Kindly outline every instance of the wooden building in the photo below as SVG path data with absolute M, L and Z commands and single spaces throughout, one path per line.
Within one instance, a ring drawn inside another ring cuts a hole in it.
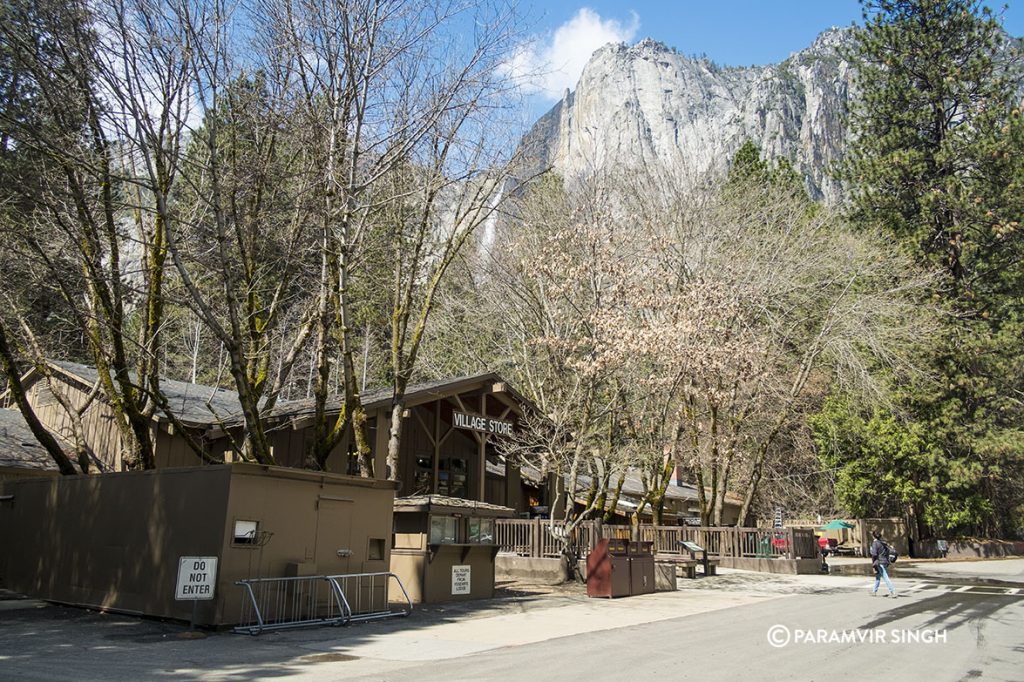
M 411 385 L 407 392 L 399 464 L 400 496 L 431 494 L 484 501 L 527 511 L 517 467 L 507 466 L 495 447 L 496 440 L 512 430 L 528 402 L 494 372 L 480 375 Z M 205 444 L 210 455 L 227 463 L 240 460 L 233 448 L 242 429 L 239 401 L 233 391 L 167 379 L 160 381 L 171 410 L 195 439 Z M 124 471 L 125 452 L 114 419 L 114 411 L 94 389 L 98 378 L 95 368 L 68 362 L 51 362 L 54 386 L 79 411 L 89 445 L 97 455 L 99 471 Z M 278 466 L 304 468 L 313 440 L 313 402 L 309 400 L 280 401 L 266 421 L 272 452 Z M 69 443 L 73 439 L 72 418 L 52 394 L 50 385 L 43 374 L 33 368 L 23 377 L 26 393 L 42 424 Z M 195 454 L 165 414 L 158 410 L 152 418 L 152 432 L 157 468 L 202 466 L 204 462 Z M 368 417 L 368 426 L 377 477 L 385 478 L 392 395 L 390 388 L 365 392 L 362 397 Z M 359 471 L 348 434 L 336 447 L 326 462 L 325 471 L 344 474 Z M 335 418 L 342 407 L 339 401 L 329 408 Z
M 398 496 L 439 495 L 511 507 L 520 515 L 542 512 L 549 503 L 554 486 L 529 467 L 509 466 L 496 449 L 497 441 L 512 430 L 531 403 L 494 372 L 479 375 L 415 384 L 407 389 L 398 472 Z M 160 384 L 177 419 L 218 459 L 228 463 L 240 460 L 233 448 L 242 432 L 241 409 L 235 392 L 213 387 L 164 379 Z M 56 386 L 82 413 L 83 428 L 97 457 L 99 471 L 122 471 L 124 455 L 112 410 L 93 389 L 98 379 L 95 368 L 68 362 L 50 362 Z M 304 468 L 312 444 L 314 406 L 311 400 L 280 401 L 266 421 L 272 452 L 279 466 Z M 377 478 L 387 478 L 386 461 L 392 394 L 390 387 L 366 392 L 362 395 Z M 67 443 L 73 439 L 70 417 L 52 394 L 44 375 L 33 369 L 23 377 L 27 396 L 44 425 Z M 157 468 L 202 466 L 204 462 L 194 453 L 163 412 L 157 411 L 153 418 L 152 430 Z M 678 471 L 666 493 L 664 523 L 688 523 L 698 516 L 696 488 L 679 479 Z M 359 467 L 348 435 L 336 447 L 326 462 L 326 472 L 356 475 Z M 643 493 L 638 475 L 629 475 L 625 481 L 618 509 L 624 519 L 629 517 Z M 724 522 L 735 524 L 742 501 L 727 496 Z M 336 417 L 342 406 L 338 401 L 329 407 L 329 416 Z M 577 489 L 586 489 L 587 481 L 582 479 Z

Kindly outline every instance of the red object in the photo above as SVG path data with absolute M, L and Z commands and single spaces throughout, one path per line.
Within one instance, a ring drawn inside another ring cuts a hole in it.
M 829 541 L 826 537 L 822 536 L 818 538 L 818 543 L 821 549 L 826 549 L 829 545 Z

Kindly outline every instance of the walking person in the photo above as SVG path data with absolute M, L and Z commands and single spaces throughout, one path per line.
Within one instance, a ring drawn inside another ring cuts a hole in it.
M 873 596 L 877 594 L 880 582 L 883 578 L 888 590 L 888 596 L 896 598 L 896 591 L 889 577 L 887 570 L 890 563 L 890 550 L 887 544 L 882 539 L 880 532 L 874 530 L 872 534 L 874 538 L 869 551 L 872 561 L 872 565 L 875 571 L 875 578 L 874 587 L 872 593 Z

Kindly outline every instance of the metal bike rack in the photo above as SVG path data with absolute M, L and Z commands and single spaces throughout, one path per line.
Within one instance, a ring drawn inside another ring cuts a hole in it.
M 363 621 L 398 616 L 408 616 L 412 609 L 412 602 L 404 586 L 398 576 L 391 572 L 373 572 L 371 573 L 345 574 L 326 576 L 323 577 L 333 585 L 336 594 L 345 606 L 349 616 L 349 621 Z M 402 593 L 406 603 L 401 611 L 392 611 L 387 600 L 387 587 L 391 578 L 395 580 Z M 379 605 L 373 598 L 378 590 L 382 590 L 384 596 Z M 368 599 L 363 599 L 364 591 L 368 593 Z M 355 599 L 350 599 L 350 595 L 355 595 Z
M 345 625 L 354 620 L 359 621 L 410 615 L 412 608 L 412 602 L 401 580 L 392 572 L 375 572 L 337 575 L 242 579 L 235 583 L 245 591 L 238 625 L 231 630 L 235 633 L 257 635 L 267 630 L 278 630 L 319 625 Z M 392 611 L 388 606 L 387 588 L 391 578 L 396 581 L 407 603 L 400 611 Z

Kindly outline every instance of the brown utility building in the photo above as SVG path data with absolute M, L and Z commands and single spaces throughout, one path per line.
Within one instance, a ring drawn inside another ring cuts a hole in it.
M 197 603 L 197 624 L 221 625 L 239 622 L 244 591 L 233 582 L 249 577 L 356 573 L 388 571 L 395 485 L 388 481 L 249 464 L 234 464 L 82 476 L 0 481 L 0 579 L 8 589 L 58 602 L 184 620 L 192 616 L 193 602 L 175 600 L 179 557 L 217 557 L 214 599 Z
M 495 557 L 498 551 L 494 529 L 495 519 L 512 517 L 514 513 L 510 508 L 474 501 L 434 495 L 425 495 L 395 499 L 394 544 L 391 557 L 391 569 L 401 580 L 413 603 L 489 598 L 493 597 L 495 578 Z

